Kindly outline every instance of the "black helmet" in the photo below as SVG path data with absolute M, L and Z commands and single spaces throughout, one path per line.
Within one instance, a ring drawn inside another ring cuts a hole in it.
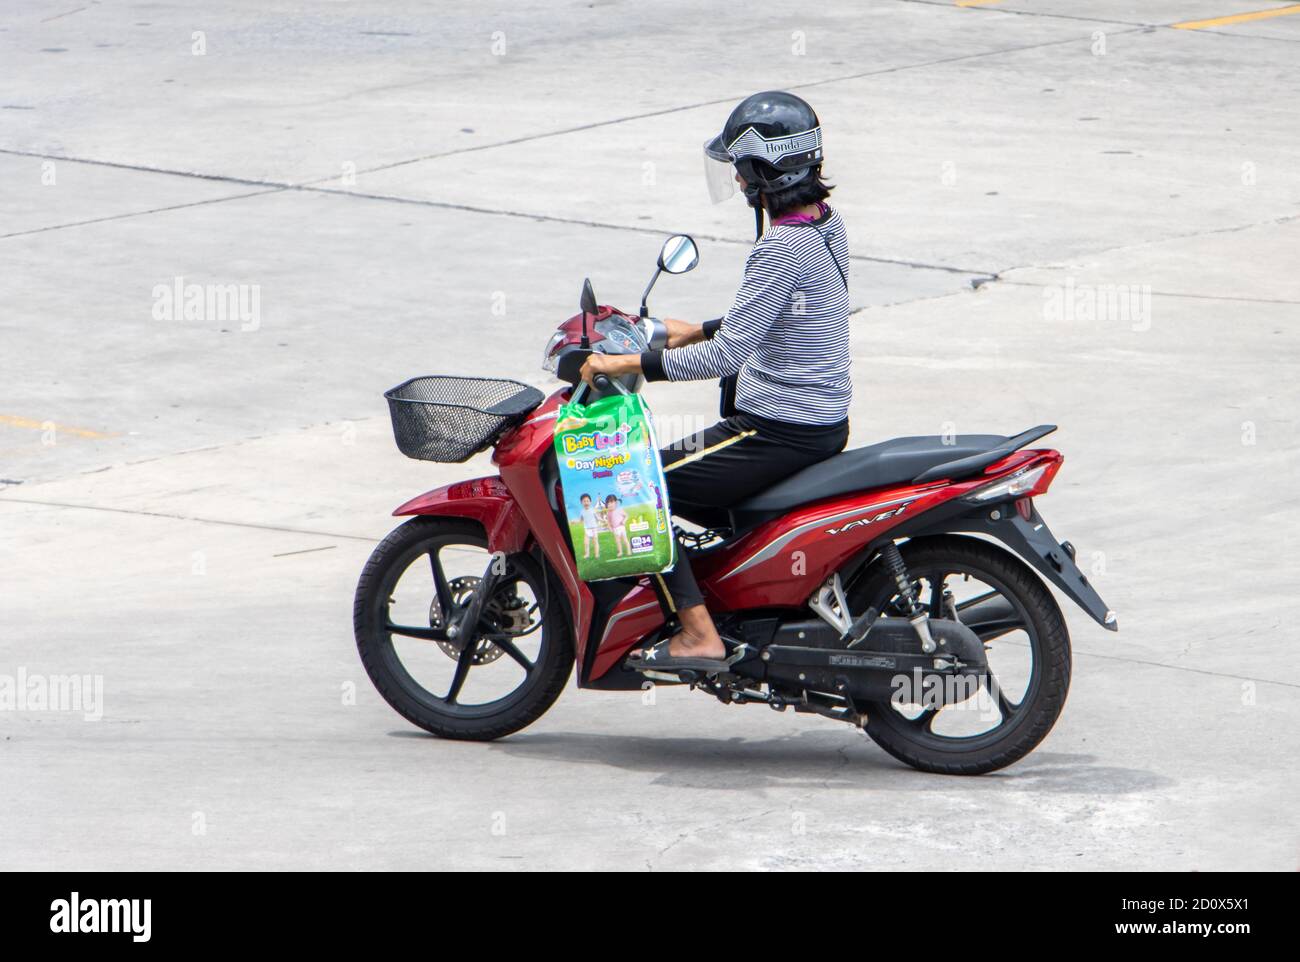
M 711 197 L 716 204 L 735 192 L 734 174 L 738 172 L 746 182 L 745 194 L 751 205 L 758 206 L 760 194 L 786 189 L 804 180 L 822 161 L 822 136 L 818 118 L 810 105 L 796 95 L 779 91 L 768 91 L 749 96 L 732 111 L 721 133 L 707 142 L 704 147 L 706 171 Z

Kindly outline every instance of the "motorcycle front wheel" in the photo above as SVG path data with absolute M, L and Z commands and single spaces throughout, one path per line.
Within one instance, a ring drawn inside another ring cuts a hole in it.
M 409 520 L 390 533 L 374 550 L 359 579 L 354 604 L 354 630 L 362 663 L 379 693 L 398 713 L 419 727 L 441 737 L 468 740 L 493 740 L 520 730 L 539 718 L 558 697 L 573 666 L 573 645 L 559 586 L 528 553 L 492 557 L 482 528 L 473 522 L 451 518 L 420 517 Z M 460 624 L 490 564 L 500 565 L 498 577 L 474 627 Z M 464 632 L 473 630 L 474 642 L 463 644 Z

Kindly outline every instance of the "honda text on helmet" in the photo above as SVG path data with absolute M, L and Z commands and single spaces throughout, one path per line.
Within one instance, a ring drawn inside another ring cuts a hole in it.
M 744 192 L 750 206 L 761 208 L 760 195 L 790 188 L 812 175 L 822 162 L 822 134 L 818 117 L 810 105 L 795 95 L 779 91 L 766 91 L 747 97 L 730 114 L 722 131 L 704 145 L 706 175 L 711 199 L 717 204 L 736 192 L 736 173 L 745 181 Z

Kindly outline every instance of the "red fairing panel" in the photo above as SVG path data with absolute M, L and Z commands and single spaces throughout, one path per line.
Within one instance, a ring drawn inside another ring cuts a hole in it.
M 818 587 L 855 554 L 903 522 L 989 482 L 992 477 L 1025 466 L 1037 456 L 1048 455 L 1060 459 L 1054 451 L 1018 452 L 988 469 L 984 475 L 959 483 L 940 482 L 923 485 L 882 488 L 815 502 L 760 525 L 734 545 L 699 559 L 695 566 L 698 582 L 714 610 L 722 611 L 761 607 L 801 607 Z
M 573 613 L 575 645 L 578 665 L 582 665 L 594 606 L 593 598 L 585 583 L 578 579 L 574 560 L 568 546 L 568 536 L 557 524 L 541 482 L 540 463 L 543 456 L 552 448 L 555 418 L 559 404 L 566 399 L 569 388 L 553 393 L 525 422 L 505 434 L 497 444 L 493 459 L 499 465 L 502 480 L 509 490 L 554 570 L 559 575 Z
M 700 559 L 696 567 L 700 585 L 716 610 L 734 610 L 757 607 L 800 607 L 831 574 L 872 541 L 887 533 L 892 527 L 956 495 L 952 487 L 941 485 L 882 489 L 869 493 L 857 493 L 812 504 L 761 525 L 726 551 Z
M 402 505 L 393 512 L 394 516 L 431 515 L 469 518 L 482 524 L 487 535 L 489 550 L 511 553 L 523 550 L 529 534 L 528 524 L 508 487 L 497 477 L 491 476 L 451 484 L 425 493 Z
M 663 624 L 664 620 L 662 609 L 657 596 L 647 578 L 642 580 L 619 603 L 610 614 L 592 666 L 591 679 L 599 678 L 620 661 L 635 642 Z

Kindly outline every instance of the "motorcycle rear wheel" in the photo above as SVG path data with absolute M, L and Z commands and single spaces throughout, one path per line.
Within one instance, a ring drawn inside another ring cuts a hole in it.
M 1056 601 L 1033 570 L 1006 551 L 977 539 L 954 535 L 913 540 L 899 549 L 922 604 L 929 608 L 931 617 L 949 617 L 943 594 L 946 584 L 962 579 L 984 585 L 989 591 L 964 602 L 952 601 L 958 618 L 994 649 L 988 652 L 991 670 L 982 683 L 981 704 L 974 700 L 909 714 L 903 705 L 885 702 L 867 704 L 867 734 L 890 755 L 923 772 L 971 776 L 995 771 L 1022 759 L 1046 737 L 1061 713 L 1070 686 L 1071 652 L 1068 630 Z M 902 615 L 894 580 L 883 570 L 872 571 L 849 592 L 850 607 L 857 612 L 873 607 L 885 614 Z M 973 709 L 991 714 L 996 706 L 998 721 L 993 728 L 973 734 L 946 734 L 936 731 L 938 719 L 946 712 Z M 1001 649 L 1028 659 L 1022 694 L 1016 702 L 999 681 L 994 657 Z
M 563 688 L 574 663 L 572 637 L 558 585 L 529 554 L 522 553 L 505 556 L 505 573 L 478 625 L 494 634 L 475 643 L 472 651 L 458 651 L 444 629 L 449 622 L 438 599 L 448 598 L 453 615 L 463 612 L 489 559 L 484 531 L 477 523 L 455 518 L 418 517 L 397 527 L 375 548 L 360 577 L 354 603 L 354 631 L 362 663 L 379 693 L 398 713 L 417 726 L 442 738 L 489 741 L 515 732 L 534 722 L 553 704 Z M 489 688 L 498 692 L 523 671 L 523 679 L 499 696 L 473 702 L 465 697 L 470 680 L 490 671 Z M 402 615 L 395 614 L 399 583 L 408 599 Z M 444 690 L 434 675 L 451 676 Z M 454 576 L 450 566 L 459 563 L 460 575 Z

